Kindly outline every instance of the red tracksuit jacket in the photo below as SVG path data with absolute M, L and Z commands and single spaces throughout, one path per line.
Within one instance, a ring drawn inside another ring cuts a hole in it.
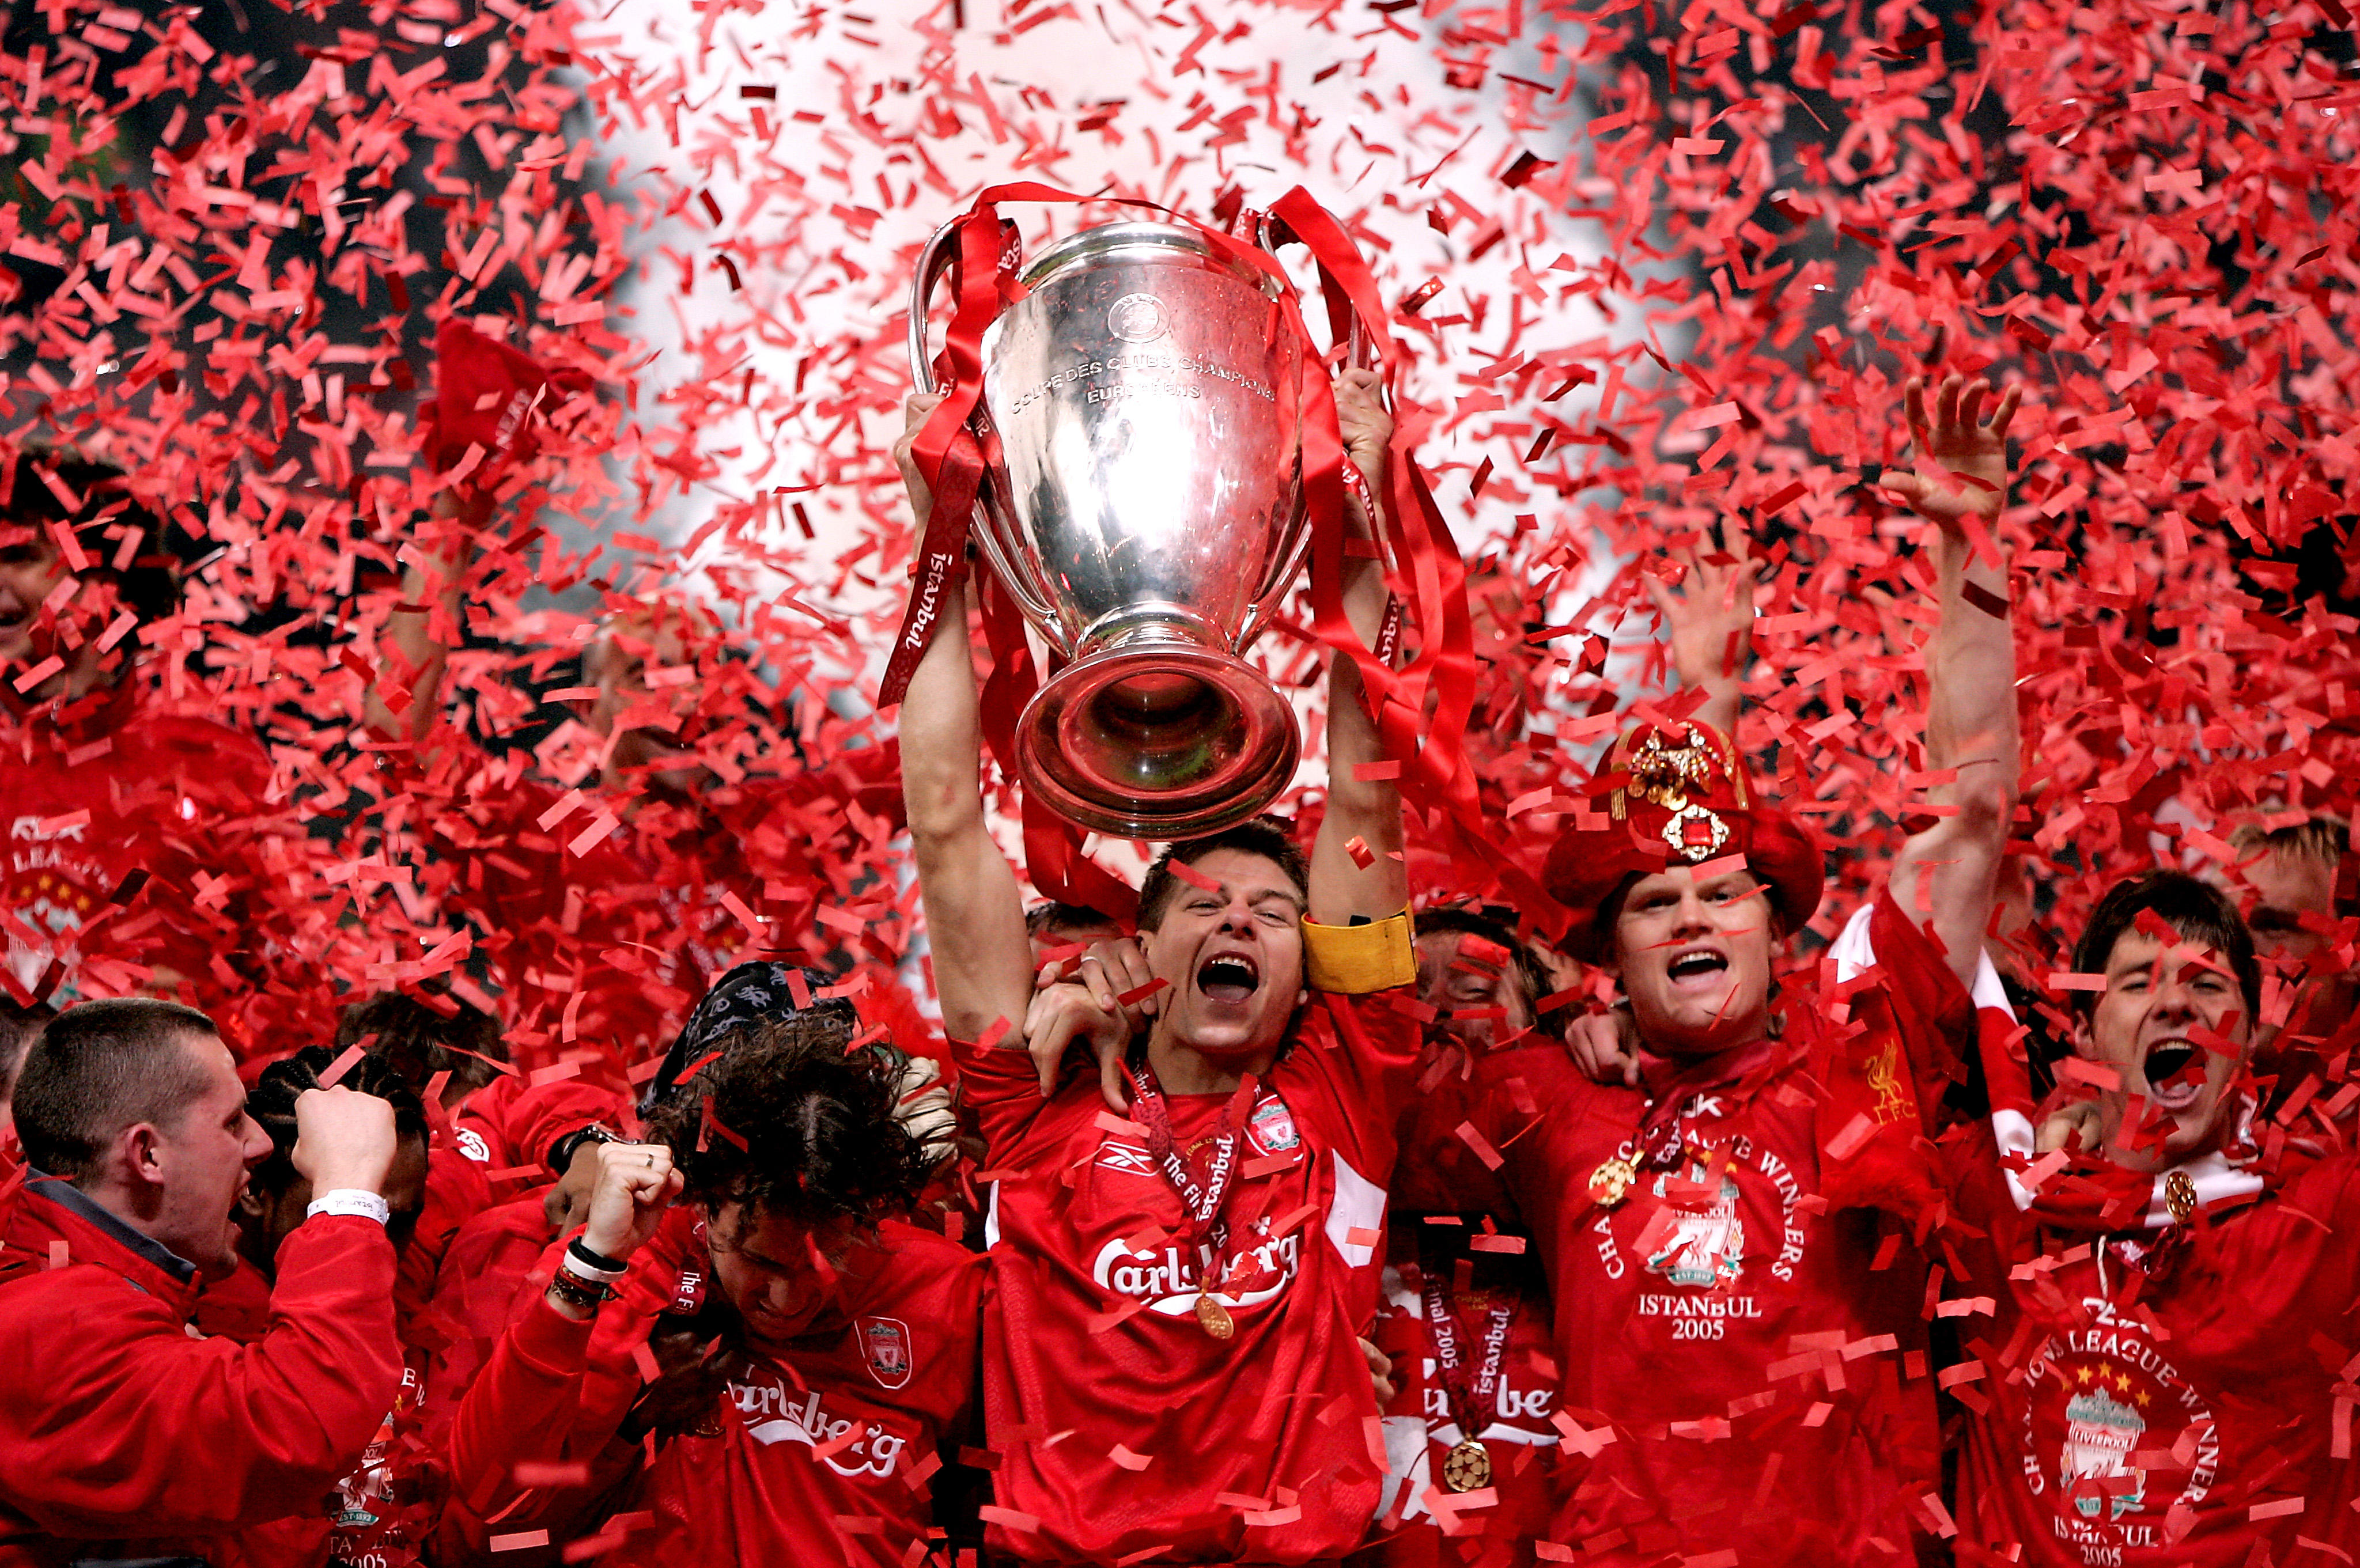
M 700 1403 L 643 1438 L 621 1437 L 648 1366 L 651 1331 L 694 1317 L 709 1289 L 702 1219 L 676 1209 L 594 1323 L 565 1319 L 536 1293 L 527 1299 L 458 1410 L 447 1441 L 453 1491 L 440 1539 L 444 1552 L 482 1549 L 490 1538 L 548 1530 L 552 1544 L 602 1534 L 614 1543 L 595 1559 L 605 1564 L 912 1563 L 933 1521 L 928 1479 L 972 1408 L 984 1260 L 935 1234 L 893 1220 L 880 1226 L 880 1245 L 844 1263 L 830 1319 L 783 1355 L 733 1355 Z M 552 1247 L 537 1278 L 555 1268 L 559 1248 Z
M 0 1568 L 48 1568 L 77 1560 L 188 1556 L 231 1562 L 234 1531 L 310 1508 L 354 1466 L 395 1401 L 403 1372 L 393 1321 L 394 1252 L 382 1226 L 363 1217 L 323 1215 L 308 1220 L 284 1245 L 268 1332 L 252 1345 L 192 1337 L 186 1327 L 197 1289 L 191 1267 L 114 1218 L 61 1180 L 36 1178 L 11 1198 L 0 1232 Z

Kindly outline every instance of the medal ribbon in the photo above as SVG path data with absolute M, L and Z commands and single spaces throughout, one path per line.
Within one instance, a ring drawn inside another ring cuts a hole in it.
M 1243 1126 L 1258 1096 L 1258 1080 L 1249 1073 L 1228 1103 L 1203 1177 L 1177 1146 L 1164 1097 L 1152 1071 L 1125 1064 L 1133 1093 L 1132 1112 L 1146 1133 L 1149 1151 L 1181 1201 L 1190 1229 L 1190 1240 L 1200 1259 L 1200 1295 L 1211 1293 L 1216 1282 L 1214 1275 L 1229 1234 L 1222 1214 L 1237 1175 Z
M 1497 1402 L 1509 1330 L 1516 1308 L 1513 1294 L 1501 1291 L 1486 1317 L 1483 1360 L 1479 1370 L 1471 1371 L 1459 1351 L 1464 1330 L 1452 1293 L 1440 1269 L 1426 1269 L 1423 1296 L 1431 1343 L 1452 1416 L 1463 1440 L 1477 1441 L 1497 1416 Z

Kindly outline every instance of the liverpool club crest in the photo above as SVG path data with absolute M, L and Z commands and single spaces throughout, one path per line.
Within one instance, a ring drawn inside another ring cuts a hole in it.
M 1706 1290 L 1733 1281 L 1742 1274 L 1745 1236 L 1743 1223 L 1737 1214 L 1740 1191 L 1733 1177 L 1723 1171 L 1721 1186 L 1712 1202 L 1701 1210 L 1677 1210 L 1677 1228 L 1647 1259 L 1648 1269 L 1678 1285 Z M 1708 1167 L 1691 1160 L 1688 1180 L 1699 1185 L 1709 1178 Z M 1666 1196 L 1666 1176 L 1658 1176 L 1653 1187 L 1656 1197 Z
M 2130 1463 L 2147 1424 L 2135 1408 L 2114 1398 L 2102 1384 L 2094 1391 L 2071 1398 L 2065 1404 L 2067 1432 L 2060 1462 L 2060 1483 L 2077 1511 L 2086 1518 L 2095 1518 L 2103 1509 L 2112 1520 L 2142 1508 L 2145 1474 Z
M 900 1388 L 909 1381 L 912 1371 L 910 1334 L 906 1325 L 897 1319 L 865 1317 L 858 1320 L 858 1328 L 866 1365 L 880 1385 L 887 1388 Z

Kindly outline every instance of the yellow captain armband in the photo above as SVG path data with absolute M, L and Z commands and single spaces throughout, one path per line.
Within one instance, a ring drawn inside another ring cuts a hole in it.
M 1302 922 L 1306 984 L 1311 990 L 1360 996 L 1416 983 L 1417 968 L 1411 916 L 1405 909 L 1395 916 L 1368 923 L 1345 926 L 1322 925 L 1306 919 Z

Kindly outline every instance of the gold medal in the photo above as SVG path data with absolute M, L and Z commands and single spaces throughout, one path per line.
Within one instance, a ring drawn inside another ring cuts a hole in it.
M 1208 1336 L 1218 1341 L 1227 1341 L 1232 1338 L 1236 1331 L 1234 1320 L 1225 1306 L 1207 1292 L 1204 1292 L 1195 1301 L 1194 1312 L 1199 1325 Z
M 1492 1465 L 1487 1448 L 1479 1439 L 1466 1437 L 1448 1451 L 1444 1463 L 1443 1476 L 1445 1484 L 1452 1492 L 1463 1494 L 1488 1486 L 1492 1479 Z
M 1618 1154 L 1598 1166 L 1590 1178 L 1589 1188 L 1593 1198 L 1603 1206 L 1612 1207 L 1623 1200 L 1636 1178 L 1637 1171 L 1634 1160 Z
M 2197 1207 L 2197 1192 L 2192 1180 L 2183 1169 L 2174 1169 L 2166 1175 L 2162 1184 L 2162 1194 L 2170 1218 L 2176 1224 L 2185 1223 Z

